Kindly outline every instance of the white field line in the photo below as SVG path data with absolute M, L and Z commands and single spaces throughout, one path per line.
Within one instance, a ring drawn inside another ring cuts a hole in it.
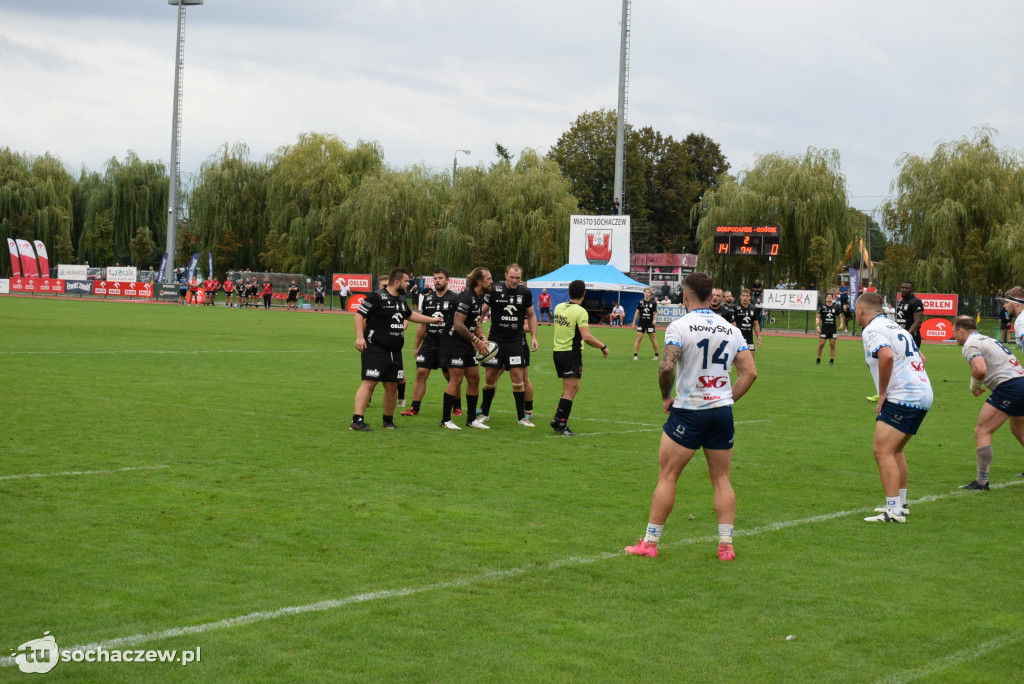
M 989 652 L 1015 644 L 1024 639 L 1024 631 L 1018 631 L 1002 635 L 979 645 L 965 649 L 932 661 L 920 667 L 892 675 L 880 681 L 880 684 L 903 684 L 917 679 L 935 674 L 952 666 L 979 658 Z
M 0 480 L 6 480 L 63 476 L 93 475 L 100 474 L 110 474 L 128 471 L 170 468 L 168 465 L 155 465 L 157 466 L 131 467 L 107 470 L 79 471 L 69 471 L 50 473 L 38 473 L 24 474 L 0 476 Z
M 543 564 L 531 564 L 511 569 L 490 571 L 478 575 L 420 586 L 356 594 L 351 596 L 267 611 L 259 611 L 240 616 L 194 625 L 154 631 L 73 646 L 65 650 L 121 649 L 127 647 L 180 636 L 192 635 L 305 613 L 326 611 L 350 605 L 386 599 L 404 597 L 433 591 L 465 587 L 488 581 L 506 579 L 537 572 L 543 572 L 571 566 L 587 564 L 624 556 L 623 550 L 582 557 L 570 557 Z M 736 530 L 736 536 L 752 536 L 800 525 L 815 523 L 867 512 L 872 512 L 874 508 L 864 508 L 780 522 L 746 530 Z M 715 534 L 663 543 L 661 548 L 705 542 L 715 542 L 719 537 Z M 914 504 L 963 496 L 963 492 L 956 492 L 927 496 L 908 502 Z M 990 485 L 993 490 L 1024 484 L 1023 480 Z M 0 668 L 16 664 L 12 657 L 0 658 Z

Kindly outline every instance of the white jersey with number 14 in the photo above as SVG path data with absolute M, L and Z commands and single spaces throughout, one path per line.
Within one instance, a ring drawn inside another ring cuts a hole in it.
M 680 347 L 682 354 L 677 364 L 676 393 L 672 407 L 693 410 L 709 409 L 734 404 L 729 371 L 738 353 L 749 349 L 739 329 L 708 308 L 692 310 L 668 326 L 665 333 L 665 345 L 674 345 Z

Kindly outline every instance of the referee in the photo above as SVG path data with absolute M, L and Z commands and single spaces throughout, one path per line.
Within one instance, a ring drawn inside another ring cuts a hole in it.
M 578 436 L 567 425 L 574 398 L 578 391 L 583 368 L 582 361 L 582 345 L 584 341 L 591 346 L 600 349 L 606 359 L 609 354 L 608 347 L 592 335 L 589 329 L 589 314 L 581 305 L 585 295 L 585 281 L 575 280 L 569 284 L 568 291 L 570 301 L 561 303 L 555 308 L 554 317 L 553 359 L 555 368 L 563 383 L 563 390 L 556 413 L 550 424 L 557 434 L 565 436 Z

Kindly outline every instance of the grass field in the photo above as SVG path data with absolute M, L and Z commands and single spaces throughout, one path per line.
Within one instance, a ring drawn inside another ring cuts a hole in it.
M 1024 520 L 1024 452 L 1005 427 L 996 434 L 991 492 L 958 492 L 975 475 L 973 428 L 981 402 L 969 394 L 967 367 L 955 346 L 926 346 L 936 403 L 909 449 L 911 515 L 906 525 L 870 525 L 860 520 L 884 499 L 871 451 L 873 389 L 858 339 L 841 339 L 836 367 L 812 365 L 817 340 L 769 337 L 758 357 L 759 380 L 735 408 L 737 431 L 732 481 L 738 497 L 736 562 L 718 562 L 710 483 L 699 455 L 685 471 L 657 560 L 626 557 L 620 550 L 643 533 L 657 470 L 656 450 L 663 418 L 650 347 L 634 363 L 631 330 L 599 329 L 613 354 L 605 361 L 591 348 L 570 425 L 582 438 L 559 438 L 546 426 L 561 390 L 550 361 L 550 329 L 544 326 L 532 369 L 538 428 L 517 426 L 507 377 L 501 380 L 489 431 L 439 429 L 442 379 L 432 376 L 421 416 L 399 419 L 399 431 L 349 432 L 358 367 L 351 316 L 0 297 L 0 578 L 0 634 L 9 653 L 48 630 L 62 648 L 99 643 L 106 649 L 202 649 L 197 664 L 60 662 L 44 681 L 449 681 L 1020 682 L 1024 625 L 1021 542 Z M 0 665 L 0 682 L 27 678 L 8 657 Z M 380 390 L 366 418 L 379 425 Z

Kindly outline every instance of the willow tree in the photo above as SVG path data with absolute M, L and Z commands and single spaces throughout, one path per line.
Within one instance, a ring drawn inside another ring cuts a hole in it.
M 287 245 L 300 260 L 299 270 L 309 274 L 326 272 L 334 266 L 338 255 L 337 235 L 329 229 L 329 220 L 332 213 L 360 183 L 365 176 L 381 172 L 384 168 L 382 151 L 376 143 L 360 141 L 355 147 L 350 147 L 336 136 L 318 133 L 303 133 L 294 145 L 281 148 L 271 157 L 267 183 L 266 204 L 268 227 L 280 236 L 288 235 L 289 239 L 278 242 Z
M 188 198 L 189 221 L 203 248 L 214 254 L 216 272 L 255 266 L 264 247 L 267 230 L 266 193 L 268 164 L 249 160 L 249 147 L 242 142 L 230 147 L 226 143 L 213 155 L 203 162 L 194 178 Z
M 415 273 L 427 272 L 438 265 L 435 260 L 435 239 L 441 214 L 449 200 L 450 182 L 444 174 L 435 174 L 424 168 L 416 166 L 402 171 L 390 170 L 367 176 L 330 215 L 328 235 L 335 236 L 344 253 L 343 267 L 379 274 L 398 266 Z
M 988 295 L 997 288 L 1024 282 L 1024 157 L 1020 151 L 998 149 L 992 141 L 997 132 L 987 126 L 975 130 L 973 138 L 940 143 L 930 158 L 907 154 L 900 159 L 898 173 L 890 191 L 896 196 L 883 205 L 883 214 L 894 243 L 893 254 L 912 257 L 887 261 L 880 270 L 881 285 L 888 290 L 898 289 L 902 280 L 913 280 L 919 291 L 955 292 L 964 295 Z
M 165 241 L 168 191 L 169 183 L 166 167 L 159 162 L 141 160 L 133 151 L 129 151 L 122 163 L 114 156 L 107 163 L 103 180 L 109 189 L 109 215 L 113 229 L 113 248 L 116 261 L 126 261 L 131 253 L 130 243 L 140 226 L 148 227 L 151 231 L 154 241 L 162 245 Z
M 564 264 L 567 257 L 569 216 L 577 210 L 577 202 L 557 163 L 539 156 L 528 148 L 521 153 L 515 165 L 501 162 L 488 169 L 473 168 L 460 175 L 441 220 L 437 238 L 437 259 L 440 264 L 461 272 L 479 265 L 487 266 L 499 274 L 507 263 L 520 263 L 527 278 L 545 273 Z
M 5 238 L 33 240 L 41 240 L 51 249 L 55 249 L 55 243 L 62 230 L 72 225 L 72 197 L 73 179 L 58 159 L 48 154 L 36 157 L 14 153 L 8 147 L 0 148 L 0 244 L 6 244 Z M 10 260 L 4 259 L 0 264 L 0 274 L 10 275 Z
M 848 214 L 845 179 L 841 172 L 838 151 L 809 148 L 804 155 L 769 154 L 758 157 L 753 168 L 743 173 L 735 180 L 722 176 L 720 187 L 705 194 L 700 204 L 694 208 L 694 216 L 699 216 L 698 237 L 700 248 L 700 267 L 714 274 L 720 274 L 722 260 L 713 254 L 713 230 L 716 225 L 778 225 L 780 229 L 780 252 L 773 265 L 776 279 L 798 282 L 803 287 L 817 282 L 817 272 L 824 270 L 834 273 L 843 261 L 846 248 L 858 234 Z M 768 268 L 764 258 L 744 257 L 727 257 L 727 270 L 737 274 L 743 284 L 765 276 Z M 812 253 L 812 238 L 818 236 L 825 240 L 824 247 L 818 240 L 816 250 Z

